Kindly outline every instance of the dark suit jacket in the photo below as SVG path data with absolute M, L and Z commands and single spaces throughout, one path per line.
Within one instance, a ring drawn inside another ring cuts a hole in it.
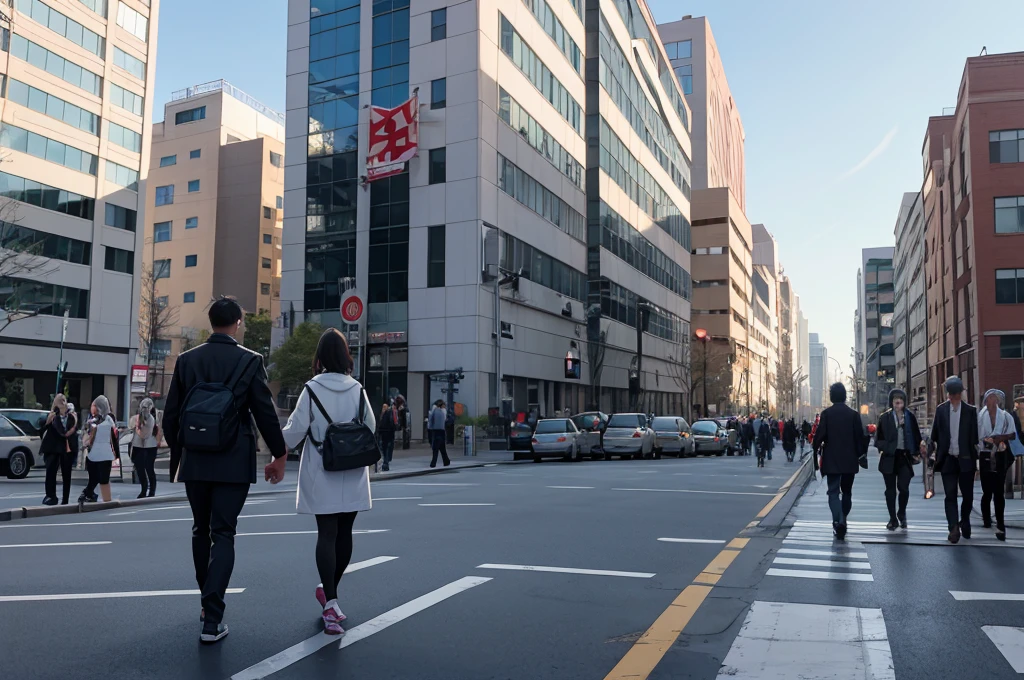
M 253 420 L 274 458 L 286 455 L 287 451 L 271 393 L 266 383 L 267 378 L 262 359 L 258 354 L 238 345 L 232 337 L 214 333 L 205 343 L 180 355 L 177 359 L 167 397 L 163 419 L 163 430 L 173 458 L 181 456 L 176 481 L 202 481 L 232 483 L 256 483 L 256 440 L 252 425 Z M 182 410 L 186 396 L 193 386 L 201 382 L 227 382 L 238 361 L 247 356 L 260 358 L 252 361 L 252 367 L 240 381 L 237 393 L 245 395 L 240 399 L 240 429 L 238 439 L 230 450 L 214 453 L 184 451 L 179 443 L 179 430 Z
M 895 470 L 896 453 L 898 442 L 898 429 L 894 413 L 892 409 L 882 413 L 879 417 L 875 437 L 875 445 L 878 449 L 880 454 L 878 469 L 884 474 L 893 474 Z M 905 419 L 904 428 L 904 450 L 908 452 L 911 457 L 917 455 L 922 438 L 917 420 L 914 414 L 908 410 L 904 410 Z M 912 477 L 914 473 L 912 460 L 907 460 L 908 465 Z M 908 425 L 910 429 L 909 435 L 905 432 Z
M 74 435 L 68 436 L 68 432 L 77 426 L 77 418 L 74 413 L 69 412 L 66 429 L 62 424 L 59 416 L 55 416 L 51 422 L 44 427 L 40 446 L 40 454 L 62 454 L 69 451 L 78 452 L 77 429 Z
M 844 403 L 837 403 L 823 411 L 814 436 L 813 449 L 817 450 L 823 447 L 821 470 L 822 474 L 854 474 L 859 472 L 859 459 L 861 455 L 866 454 L 869 441 L 859 414 Z
M 975 407 L 962 401 L 960 410 L 959 443 L 960 457 L 962 461 L 961 466 L 961 471 L 968 471 L 975 470 L 978 457 L 977 445 L 978 441 L 978 414 Z M 931 434 L 931 445 L 937 450 L 935 465 L 935 470 L 941 472 L 943 464 L 949 453 L 950 446 L 949 425 L 951 413 L 950 401 L 946 401 L 937 408 L 933 422 Z M 970 461 L 965 468 L 965 458 L 968 454 Z

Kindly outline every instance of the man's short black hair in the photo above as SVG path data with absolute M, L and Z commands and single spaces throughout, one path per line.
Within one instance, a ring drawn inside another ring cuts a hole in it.
M 240 305 L 234 297 L 228 296 L 223 296 L 211 305 L 208 313 L 211 326 L 213 329 L 229 327 L 234 325 L 243 318 L 243 311 Z

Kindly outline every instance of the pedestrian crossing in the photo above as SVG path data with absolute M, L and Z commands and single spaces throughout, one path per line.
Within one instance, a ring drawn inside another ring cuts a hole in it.
M 873 582 L 868 554 L 858 541 L 834 541 L 829 527 L 827 535 L 817 527 L 795 527 L 783 541 L 783 547 L 777 550 L 772 565 L 767 572 L 767 576 L 793 578 Z

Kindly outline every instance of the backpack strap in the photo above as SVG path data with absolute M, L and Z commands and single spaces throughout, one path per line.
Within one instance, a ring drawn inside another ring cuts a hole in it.
M 364 388 L 361 388 L 359 398 L 359 406 L 357 414 L 357 418 L 354 422 L 361 424 L 365 423 L 365 406 L 367 399 Z
M 240 357 L 227 381 L 223 384 L 234 394 L 238 385 L 248 370 L 254 356 L 247 352 Z
M 307 428 L 307 437 L 319 451 L 324 442 L 318 442 L 312 435 L 311 427 L 313 419 L 312 408 L 312 404 L 315 404 L 317 408 L 324 417 L 328 425 L 333 421 L 311 387 L 308 381 L 305 386 L 311 405 L 310 412 L 309 424 Z
M 311 400 L 329 423 L 332 422 L 332 419 L 308 383 L 306 383 L 306 390 Z

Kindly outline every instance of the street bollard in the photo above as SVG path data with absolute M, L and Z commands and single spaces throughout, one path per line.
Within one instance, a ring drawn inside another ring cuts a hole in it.
M 476 456 L 475 439 L 475 428 L 471 425 L 465 425 L 463 431 L 464 456 Z

